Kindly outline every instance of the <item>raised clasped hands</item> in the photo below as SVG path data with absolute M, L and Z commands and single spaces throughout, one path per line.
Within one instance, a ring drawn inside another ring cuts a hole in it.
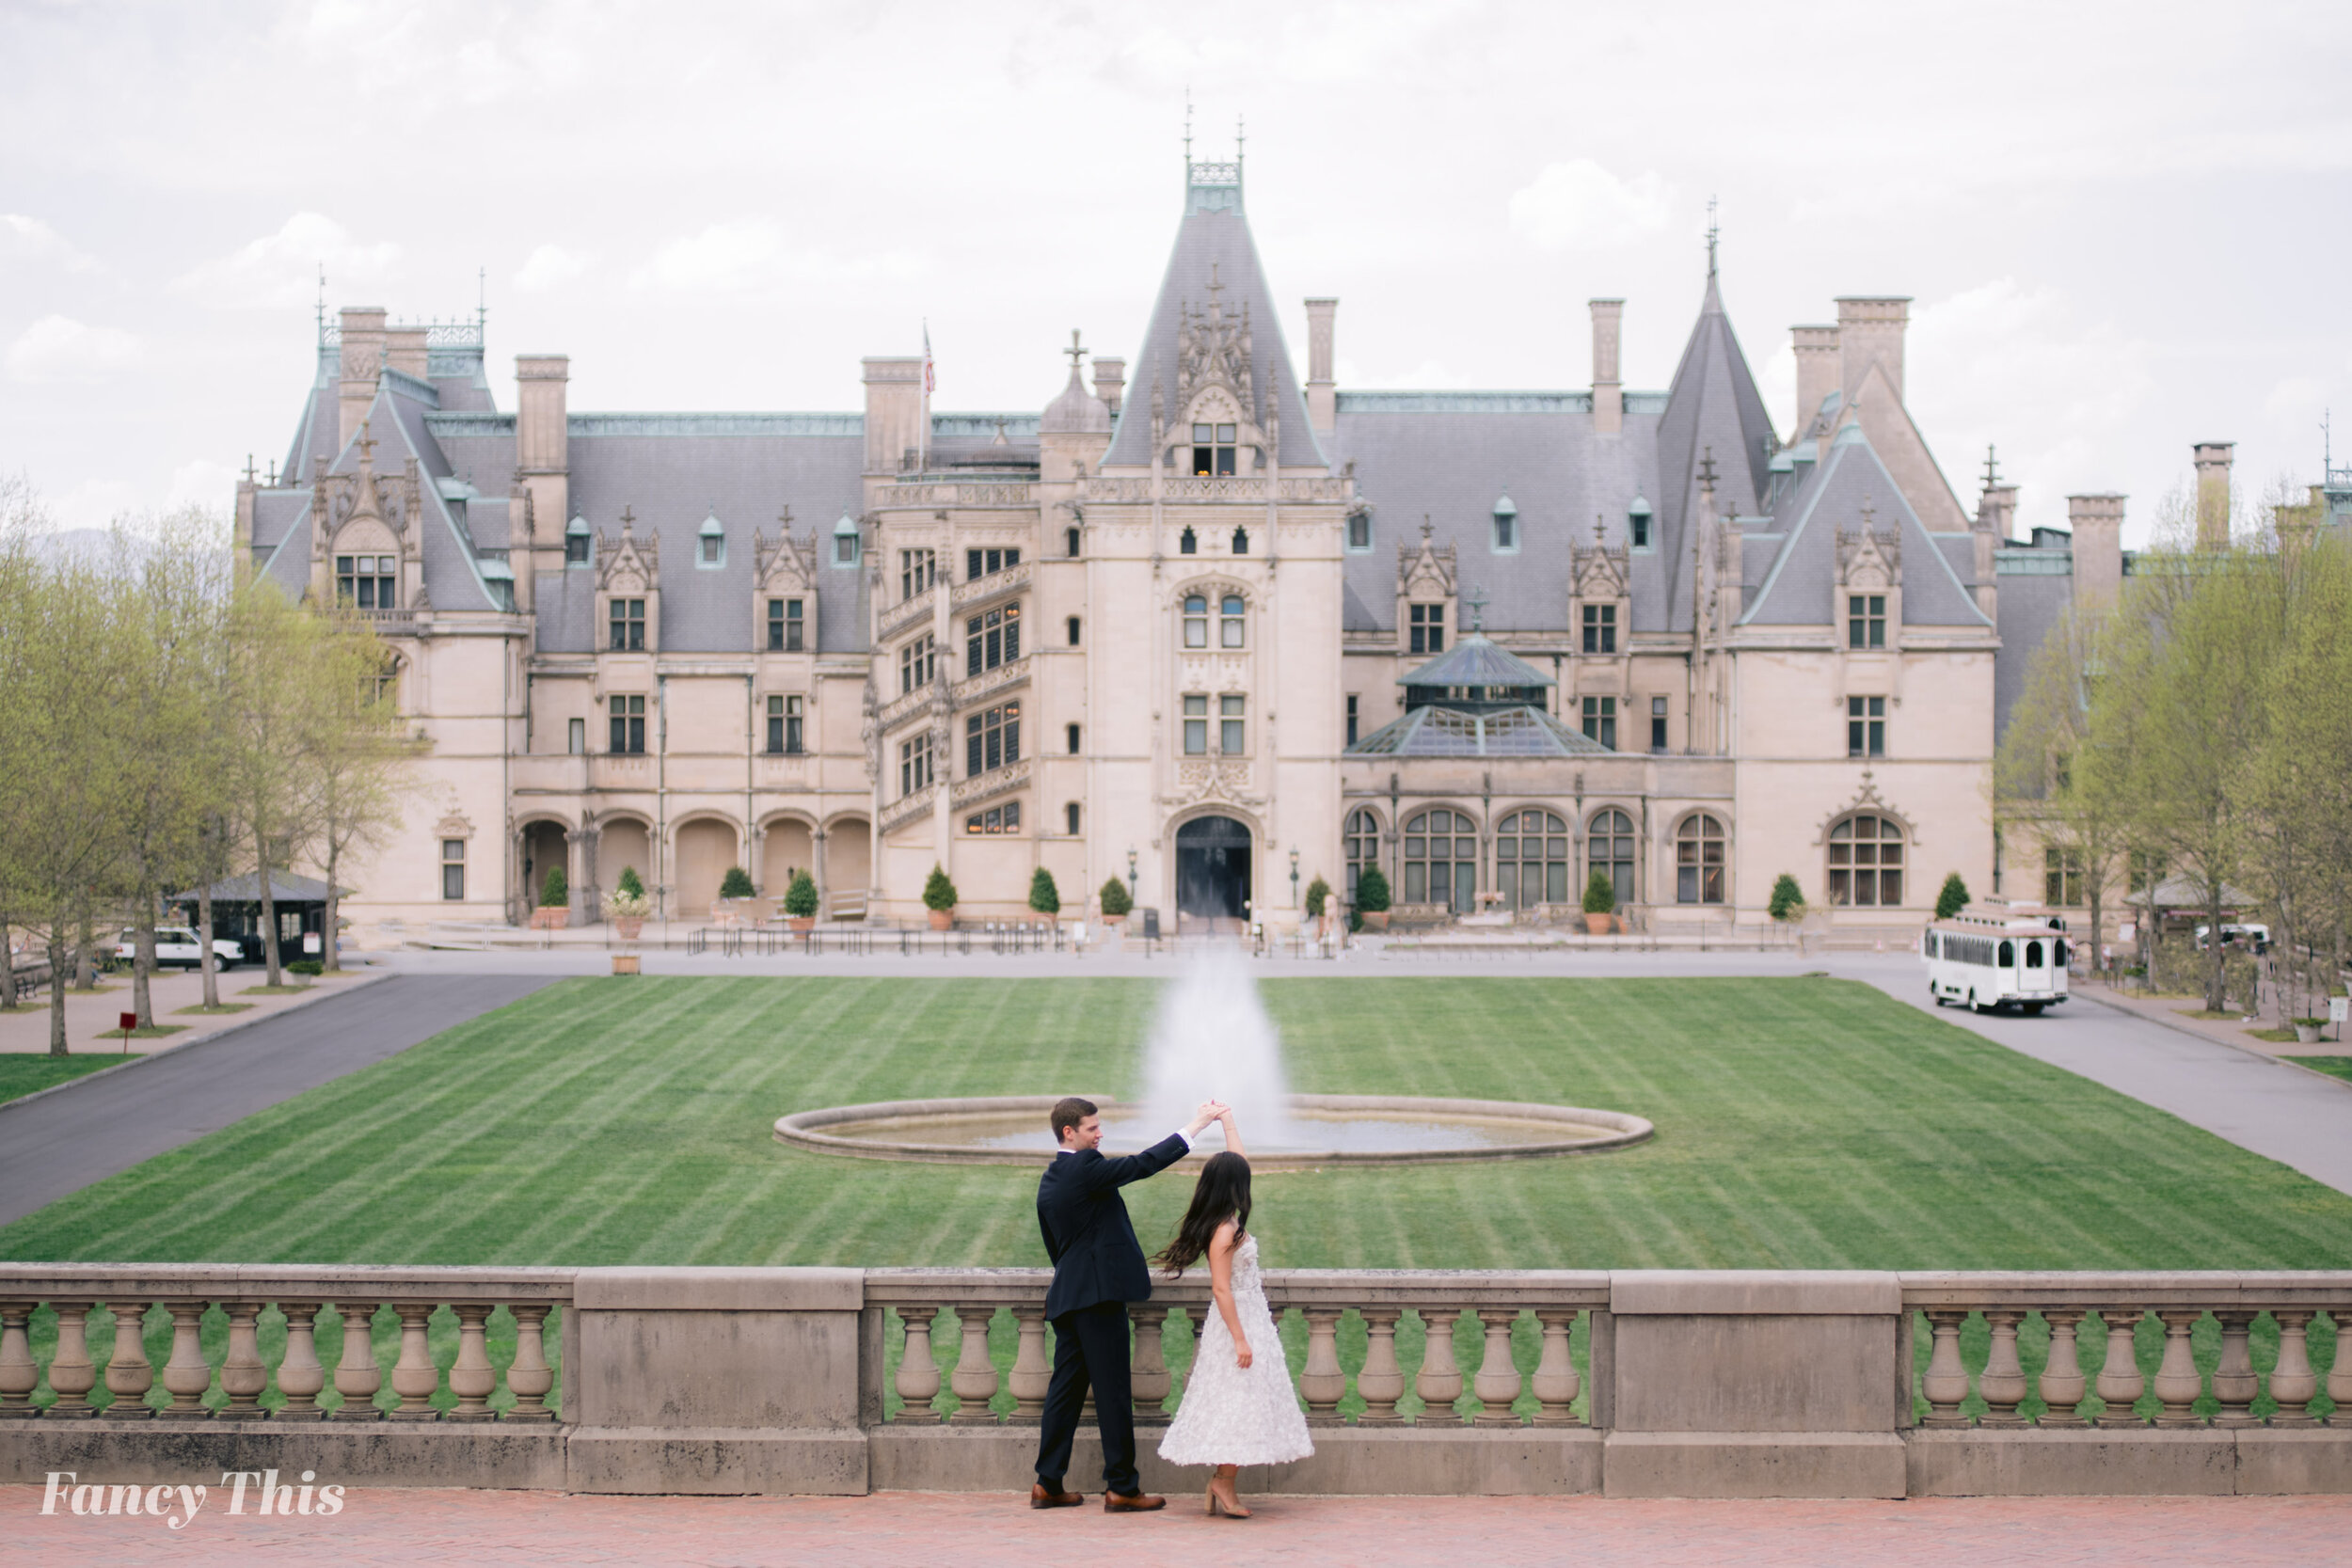
M 1231 1115 L 1231 1108 L 1213 1099 L 1201 1102 L 1186 1131 L 1188 1135 L 1200 1132 L 1212 1123 Z

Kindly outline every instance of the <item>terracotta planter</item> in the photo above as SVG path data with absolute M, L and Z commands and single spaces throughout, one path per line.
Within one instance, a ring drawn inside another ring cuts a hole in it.
M 624 941 L 635 941 L 640 938 L 644 923 L 644 917 L 616 916 L 613 921 L 617 936 Z
M 567 928 L 568 920 L 568 908 L 560 906 L 536 908 L 531 914 L 530 928 L 548 930 Z
M 1363 929 L 1382 932 L 1388 929 L 1391 911 L 1384 910 L 1374 911 L 1359 911 Z
M 817 923 L 815 916 L 787 916 L 787 928 L 796 933 L 806 933 L 813 930 Z
M 1582 917 L 1588 935 L 1610 934 L 1614 928 L 1614 918 L 1613 914 L 1585 912 Z
M 612 972 L 614 975 L 630 974 L 637 974 L 641 973 L 641 956 L 634 954 L 616 954 L 612 956 Z
M 954 912 L 952 909 L 929 911 L 930 928 L 936 931 L 946 931 L 952 928 Z

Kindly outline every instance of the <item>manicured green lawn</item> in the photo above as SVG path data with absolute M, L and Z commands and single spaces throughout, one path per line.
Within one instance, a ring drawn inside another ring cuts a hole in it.
M 0 1103 L 110 1067 L 119 1065 L 125 1058 L 119 1054 L 91 1053 L 86 1050 L 60 1058 L 42 1053 L 0 1053 Z
M 2289 1058 L 2298 1065 L 2352 1082 L 2352 1057 L 2341 1056 L 2298 1056 Z
M 1856 984 L 1821 979 L 1613 980 L 1351 978 L 1266 984 L 1297 1089 L 1531 1099 L 1632 1110 L 1658 1122 L 1658 1140 L 1624 1153 L 1565 1160 L 1263 1178 L 1254 1224 L 1276 1265 L 1425 1267 L 2317 1268 L 2352 1257 L 2352 1199 L 2139 1103 L 1995 1046 Z M 86 1190 L 0 1231 L 0 1258 L 430 1263 L 1041 1264 L 1028 1172 L 836 1160 L 774 1144 L 771 1122 L 787 1110 L 893 1097 L 1136 1089 L 1155 989 L 1145 980 L 644 979 L 572 980 Z M 1172 1178 L 1135 1189 L 1131 1206 L 1149 1245 L 1169 1231 L 1187 1192 Z

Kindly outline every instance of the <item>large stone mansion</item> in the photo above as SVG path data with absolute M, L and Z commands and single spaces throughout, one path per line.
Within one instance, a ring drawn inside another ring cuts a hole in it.
M 702 915 L 734 864 L 769 895 L 808 867 L 835 916 L 919 921 L 926 875 L 944 864 L 972 918 L 1019 914 L 1041 864 L 1073 908 L 1115 876 L 1168 927 L 1250 911 L 1285 924 L 1318 874 L 1343 889 L 1376 863 L 1403 906 L 1571 908 L 1597 867 L 1637 927 L 1756 926 L 1780 871 L 1841 921 L 1915 924 L 1947 873 L 2036 896 L 2042 867 L 1999 868 L 1988 779 L 1995 738 L 2033 647 L 2074 595 L 2112 593 L 2122 570 L 2120 497 L 2073 497 L 2073 531 L 2011 540 L 2015 489 L 1991 480 L 1966 509 L 1904 405 L 1905 299 L 1840 298 L 1836 325 L 1794 327 L 1798 402 L 1784 436 L 1766 408 L 1722 303 L 1712 256 L 1688 343 L 1664 392 L 1621 381 L 1618 300 L 1592 301 L 1591 387 L 1578 391 L 1345 392 L 1332 382 L 1336 300 L 1309 299 L 1306 374 L 1295 373 L 1245 215 L 1240 165 L 1193 163 L 1170 261 L 1131 361 L 1072 349 L 1066 385 L 1040 413 L 933 413 L 921 357 L 866 358 L 862 413 L 703 415 L 573 412 L 564 356 L 518 356 L 516 410 L 494 406 L 480 326 L 406 327 L 358 308 L 323 331 L 313 386 L 282 468 L 238 490 L 239 543 L 287 590 L 356 604 L 399 651 L 401 705 L 432 743 L 421 787 L 389 849 L 353 877 L 358 918 L 518 920 L 550 865 L 566 866 L 575 924 L 633 865 L 673 919 Z

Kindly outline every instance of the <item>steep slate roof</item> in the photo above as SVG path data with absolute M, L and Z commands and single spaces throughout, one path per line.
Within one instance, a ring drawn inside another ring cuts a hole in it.
M 1461 638 L 1454 646 L 1405 675 L 1400 683 L 1406 687 L 1457 688 L 1462 687 L 1551 687 L 1555 680 L 1484 636 L 1473 632 Z
M 1273 295 L 1268 288 L 1241 204 L 1237 172 L 1232 185 L 1194 182 L 1188 188 L 1187 204 L 1139 353 L 1131 361 L 1131 377 L 1104 466 L 1148 467 L 1152 460 L 1151 402 L 1153 383 L 1159 383 L 1171 421 L 1182 412 L 1173 406 L 1177 379 L 1180 309 L 1208 306 L 1213 266 L 1226 314 L 1236 319 L 1248 308 L 1251 335 L 1251 378 L 1257 423 L 1265 422 L 1268 369 L 1279 370 L 1279 466 L 1321 466 L 1326 461 L 1308 419 L 1300 382 L 1289 360 Z
M 1914 513 L 1857 423 L 1841 428 L 1825 459 L 1804 479 L 1775 521 L 1783 541 L 1740 621 L 1742 625 L 1834 625 L 1836 617 L 1836 531 L 1860 531 L 1866 503 L 1873 510 L 1872 525 L 1879 532 L 1899 531 L 1902 560 L 1902 618 L 1908 625 L 1987 626 L 1964 582 Z
M 1661 480 L 1655 499 L 1661 564 L 1679 563 L 1661 573 L 1662 616 L 1648 626 L 1682 630 L 1692 626 L 1691 529 L 1699 508 L 1702 463 L 1711 452 L 1716 475 L 1717 515 L 1754 515 L 1765 498 L 1768 463 L 1775 440 L 1772 425 L 1724 309 L 1711 265 L 1701 309 L 1670 387 L 1666 410 L 1658 424 L 1656 456 Z M 1634 625 L 1643 626 L 1645 619 L 1637 601 Z

